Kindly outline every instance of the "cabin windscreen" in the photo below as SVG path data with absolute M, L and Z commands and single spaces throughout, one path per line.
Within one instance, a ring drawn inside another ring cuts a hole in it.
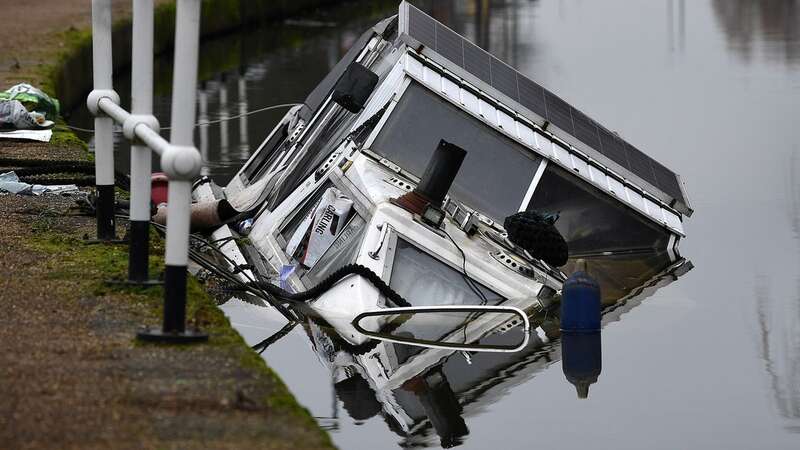
M 414 306 L 471 305 L 482 305 L 495 306 L 503 303 L 506 299 L 479 283 L 471 279 L 472 288 L 464 274 L 440 261 L 402 238 L 398 238 L 391 270 L 389 286 L 396 292 Z M 442 323 L 440 327 L 425 329 L 419 329 L 409 324 L 397 330 L 398 334 L 407 331 L 413 336 L 431 338 L 430 332 L 439 333 L 440 339 L 453 332 L 454 324 Z M 423 347 L 396 345 L 394 348 L 397 353 L 398 363 L 404 363 L 413 356 L 424 351 Z
M 615 200 L 560 168 L 552 164 L 547 166 L 526 209 L 559 214 L 556 227 L 568 243 L 570 256 L 575 257 L 594 255 L 604 252 L 639 252 L 666 249 L 670 238 L 669 232 L 632 209 Z
M 473 280 L 467 281 L 466 276 L 459 271 L 445 264 L 402 238 L 398 238 L 394 259 L 391 270 L 390 287 L 414 306 L 465 305 L 497 305 L 505 301 L 501 296 Z
M 371 146 L 371 150 L 418 177 L 422 175 L 440 140 L 444 139 L 465 149 L 467 155 L 449 192 L 451 197 L 501 222 L 506 217 L 518 211 L 541 160 L 519 144 L 503 136 L 478 120 L 416 82 L 412 81 Z

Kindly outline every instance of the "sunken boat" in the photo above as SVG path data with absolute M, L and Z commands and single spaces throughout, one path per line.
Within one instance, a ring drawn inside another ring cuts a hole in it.
M 397 13 L 368 29 L 302 103 L 288 111 L 226 187 L 203 181 L 193 191 L 198 204 L 214 205 L 212 242 L 222 254 L 231 274 L 269 294 L 267 283 L 286 293 L 308 293 L 311 308 L 350 344 L 360 345 L 368 340 L 352 319 L 365 311 L 398 306 L 427 307 L 445 305 L 504 306 L 532 315 L 554 304 L 567 274 L 574 270 L 576 261 L 594 258 L 613 275 L 625 272 L 630 255 L 652 254 L 654 274 L 679 261 L 678 244 L 684 236 L 683 219 L 693 213 L 680 176 L 535 82 L 408 3 L 402 2 Z M 510 327 L 514 322 L 481 323 L 482 332 Z

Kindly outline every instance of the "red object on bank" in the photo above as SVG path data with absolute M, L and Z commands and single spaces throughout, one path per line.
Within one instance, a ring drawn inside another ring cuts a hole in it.
M 168 179 L 165 173 L 160 172 L 152 173 L 151 180 L 151 200 L 155 206 L 167 202 L 168 194 Z

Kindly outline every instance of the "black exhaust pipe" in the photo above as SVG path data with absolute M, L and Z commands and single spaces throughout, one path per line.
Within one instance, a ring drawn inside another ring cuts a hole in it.
M 462 163 L 468 152 L 456 145 L 441 139 L 419 183 L 415 190 L 396 199 L 394 203 L 415 214 L 422 215 L 428 206 L 441 210 L 443 201 L 460 169 Z
M 416 189 L 420 194 L 428 199 L 431 205 L 440 208 L 456 176 L 467 153 L 465 150 L 455 145 L 444 140 L 440 140 L 438 145 L 419 184 Z

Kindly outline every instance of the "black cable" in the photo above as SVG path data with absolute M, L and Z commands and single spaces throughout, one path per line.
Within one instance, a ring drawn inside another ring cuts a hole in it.
M 237 238 L 236 237 L 232 235 L 225 237 L 209 241 L 209 243 L 217 246 L 224 245 L 230 242 L 235 240 Z
M 216 266 L 214 262 L 209 261 L 196 251 L 189 248 L 189 255 L 194 261 L 200 264 L 200 261 L 204 261 L 206 265 L 214 267 L 214 270 L 210 270 L 205 266 L 201 264 L 205 268 L 220 277 L 238 286 L 244 291 L 249 292 L 256 296 L 265 300 L 283 315 L 286 319 L 291 321 L 297 318 L 273 297 L 267 292 L 255 285 L 250 286 L 250 283 L 256 283 L 255 279 L 245 272 L 241 272 L 249 281 L 249 283 L 244 283 L 240 280 L 227 272 L 227 270 Z M 206 247 L 214 251 L 224 259 L 230 265 L 235 268 L 238 264 L 219 249 L 203 238 L 190 233 L 189 237 L 201 243 Z M 151 224 L 161 231 L 165 231 L 167 227 L 151 221 Z
M 293 321 L 288 323 L 277 332 L 263 340 L 257 344 L 251 347 L 253 350 L 257 351 L 259 355 L 263 353 L 266 349 L 268 347 L 284 337 L 290 333 L 298 323 Z
M 453 243 L 460 253 L 462 257 L 462 276 L 465 280 L 468 285 L 482 300 L 482 305 L 488 304 L 488 300 L 478 287 L 476 287 L 473 280 L 469 276 L 466 269 L 466 256 L 464 252 L 461 248 L 447 231 L 443 229 L 443 231 L 448 238 Z
M 280 312 L 288 320 L 293 320 L 296 318 L 285 307 L 275 300 L 274 296 L 269 295 L 269 293 L 260 288 L 256 283 L 259 283 L 246 272 L 239 272 L 249 280 L 249 283 L 243 283 L 231 275 L 230 277 L 227 276 L 223 278 L 230 280 L 234 278 L 236 284 L 244 285 L 247 291 L 267 301 Z M 223 257 L 226 261 L 232 267 L 236 268 L 239 265 L 218 248 L 206 240 L 196 235 L 190 234 L 190 239 L 194 239 L 204 244 L 204 245 Z M 259 290 L 254 292 L 252 288 L 256 288 Z M 253 286 L 249 284 L 253 282 Z
M 266 291 L 273 296 L 283 299 L 302 302 L 315 299 L 331 288 L 338 282 L 346 276 L 355 274 L 367 279 L 374 286 L 388 299 L 398 306 L 403 307 L 413 306 L 384 282 L 377 274 L 367 267 L 357 264 L 348 264 L 338 269 L 332 273 L 326 278 L 315 286 L 305 291 L 294 293 L 285 290 L 268 282 L 262 282 L 248 283 L 248 285 L 254 285 Z

